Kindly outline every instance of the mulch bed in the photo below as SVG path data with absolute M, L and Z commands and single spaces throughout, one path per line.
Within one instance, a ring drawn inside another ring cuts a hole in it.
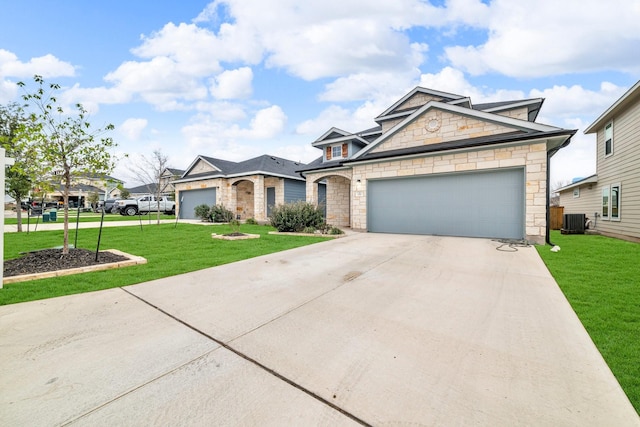
M 46 249 L 27 253 L 19 258 L 4 261 L 4 275 L 5 277 L 61 270 L 115 262 L 126 261 L 127 257 L 108 252 L 99 252 L 97 263 L 95 260 L 95 251 L 84 249 L 69 249 L 69 254 L 65 255 L 62 254 L 62 249 Z

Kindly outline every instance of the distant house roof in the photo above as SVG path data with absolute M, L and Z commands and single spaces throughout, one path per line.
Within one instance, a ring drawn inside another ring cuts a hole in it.
M 112 181 L 116 182 L 123 183 L 123 181 L 117 178 L 104 174 L 96 174 L 90 173 L 92 174 L 87 174 L 81 175 L 84 177 L 90 179 L 102 179 L 106 181 Z
M 561 192 L 572 189 L 578 187 L 582 185 L 595 183 L 599 182 L 598 181 L 597 173 L 588 177 L 581 179 L 561 188 L 557 189 L 556 192 Z
M 134 194 L 146 193 L 150 193 L 152 194 L 156 192 L 157 188 L 157 184 L 155 183 L 151 183 L 149 184 L 145 184 L 135 187 L 126 189 L 131 193 Z

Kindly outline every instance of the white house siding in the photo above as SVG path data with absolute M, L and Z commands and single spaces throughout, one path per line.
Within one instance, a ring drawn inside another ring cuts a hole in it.
M 579 187 L 579 197 L 574 197 L 574 193 L 573 188 L 567 190 L 559 193 L 560 196 L 559 205 L 564 208 L 563 212 L 566 214 L 584 214 L 593 221 L 596 220 L 594 213 L 600 211 L 599 203 L 600 205 L 601 189 L 596 182 L 591 184 L 587 184 Z
M 613 118 L 613 155 L 605 158 L 604 153 L 604 127 L 597 131 L 597 163 L 598 185 L 600 191 L 603 186 L 620 183 L 620 221 L 604 220 L 598 222 L 598 229 L 605 233 L 629 236 L 640 239 L 640 100 L 637 100 L 632 106 Z M 601 200 L 599 195 L 595 208 L 601 212 Z

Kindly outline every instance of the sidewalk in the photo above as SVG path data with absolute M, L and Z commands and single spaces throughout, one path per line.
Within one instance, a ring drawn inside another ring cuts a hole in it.
M 42 218 L 33 217 L 29 218 L 29 224 L 27 224 L 27 217 L 23 215 L 22 222 L 22 228 L 23 232 L 45 231 L 58 230 L 63 230 L 65 224 L 60 216 L 56 222 L 42 222 Z M 144 216 L 138 218 L 141 220 L 103 221 L 103 227 L 111 227 L 134 226 L 157 224 L 155 217 Z M 78 228 L 84 229 L 87 228 L 100 228 L 100 220 L 98 220 L 91 222 L 80 222 Z M 4 233 L 17 232 L 17 224 L 4 224 Z M 182 223 L 204 224 L 200 220 L 180 219 L 177 222 Z M 16 213 L 11 211 L 5 211 L 5 218 L 16 218 Z M 169 220 L 160 220 L 161 224 L 176 223 L 175 219 Z M 76 229 L 76 222 L 69 222 L 69 229 Z

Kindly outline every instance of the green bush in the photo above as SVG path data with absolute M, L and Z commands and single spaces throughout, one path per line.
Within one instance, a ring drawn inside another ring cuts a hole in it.
M 253 218 L 248 218 L 245 222 L 246 224 L 251 225 L 258 225 L 258 222 Z
M 344 234 L 344 232 L 340 229 L 338 227 L 332 226 L 331 227 L 329 230 L 328 234 L 333 235 L 337 235 Z
M 270 220 L 271 225 L 281 232 L 302 232 L 306 227 L 320 228 L 324 222 L 324 216 L 321 208 L 306 202 L 299 201 L 297 202 L 280 205 L 273 208 Z
M 314 227 L 306 227 L 303 229 L 303 233 L 314 234 L 316 230 Z
M 211 222 L 210 208 L 209 206 L 205 204 L 200 204 L 202 205 L 199 205 L 194 208 L 195 216 L 203 221 L 207 221 Z
M 220 205 L 215 205 L 211 207 L 210 212 L 211 217 L 213 222 L 220 223 L 226 223 L 230 222 L 235 218 L 232 212 L 224 207 L 221 203 Z

